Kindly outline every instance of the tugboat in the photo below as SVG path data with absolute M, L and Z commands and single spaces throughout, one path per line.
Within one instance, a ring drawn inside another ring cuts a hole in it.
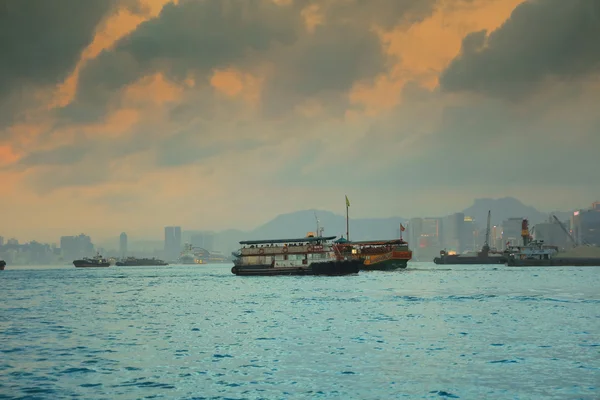
M 234 275 L 253 276 L 294 275 L 321 275 L 336 276 L 354 274 L 358 273 L 363 263 L 362 259 L 343 256 L 331 242 L 336 236 L 325 237 L 309 235 L 307 237 L 291 239 L 280 239 L 245 241 L 240 241 L 241 249 L 231 254 L 234 256 L 234 266 L 231 271 Z
M 507 249 L 508 257 L 506 264 L 510 267 L 558 266 L 595 266 L 600 267 L 600 257 L 588 256 L 576 256 L 579 251 L 563 252 L 562 254 L 557 246 L 545 245 L 544 240 L 532 240 L 529 232 L 527 218 L 522 221 L 522 234 L 523 246 L 512 246 Z M 557 221 L 574 244 L 575 240 L 558 219 L 554 216 Z
M 116 262 L 116 266 L 165 266 L 169 264 L 162 260 L 154 258 L 142 258 L 128 257 L 120 261 Z
M 85 257 L 81 259 L 73 261 L 73 264 L 78 268 L 82 268 L 105 267 L 109 267 L 110 263 L 107 259 L 103 258 L 98 252 L 95 257 L 89 258 Z
M 491 211 L 488 211 L 488 215 L 485 242 L 480 251 L 472 255 L 456 254 L 450 254 L 444 250 L 440 251 L 440 257 L 435 257 L 433 261 L 436 264 L 451 264 L 455 265 L 466 264 L 505 264 L 507 260 L 507 255 L 503 252 L 498 252 L 491 250 L 489 245 L 490 233 Z
M 377 270 L 384 271 L 400 269 L 405 269 L 409 260 L 412 258 L 412 252 L 409 248 L 407 243 L 402 238 L 394 240 L 385 240 L 365 241 L 351 242 L 342 238 L 336 242 L 335 246 L 339 249 L 342 255 L 347 255 L 351 257 L 365 260 L 360 270 Z
M 4 260 L 0 260 L 0 270 L 4 270 L 5 269 L 6 263 Z

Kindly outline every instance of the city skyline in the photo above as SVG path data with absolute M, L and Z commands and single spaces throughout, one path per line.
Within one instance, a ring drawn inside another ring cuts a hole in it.
M 600 5 L 584 0 L 474 0 L 402 0 L 306 2 L 297 0 L 249 0 L 236 8 L 219 1 L 116 0 L 66 0 L 50 8 L 15 2 L 0 14 L 0 47 L 12 66 L 0 73 L 0 181 L 3 185 L 0 234 L 29 240 L 56 241 L 61 235 L 85 233 L 97 237 L 112 237 L 124 232 L 133 237 L 168 226 L 252 229 L 275 215 L 302 209 L 322 209 L 344 214 L 344 194 L 352 201 L 351 218 L 432 215 L 446 215 L 466 207 L 472 198 L 513 196 L 544 211 L 581 209 L 600 198 L 597 150 L 600 146 L 600 117 L 592 105 L 600 103 L 600 52 L 595 38 L 600 36 Z
M 207 235 L 212 236 L 227 231 L 250 232 L 266 226 L 281 217 L 300 213 L 309 212 L 312 218 L 314 213 L 323 213 L 345 218 L 342 213 L 326 210 L 307 209 L 294 211 L 287 213 L 273 215 L 266 220 L 248 229 L 242 229 L 238 227 L 231 227 L 219 229 L 205 229 L 195 226 L 178 226 L 174 225 L 157 227 L 150 232 L 146 231 L 144 234 L 131 236 L 131 229 L 116 234 L 118 230 L 106 236 L 96 235 L 92 227 L 75 232 L 60 233 L 58 237 L 45 240 L 38 237 L 22 239 L 9 233 L 0 231 L 0 236 L 5 242 L 10 239 L 15 239 L 20 243 L 35 242 L 52 244 L 60 246 L 60 238 L 65 237 L 74 237 L 82 235 L 88 235 L 94 238 L 94 242 L 104 244 L 114 241 L 115 246 L 119 247 L 119 253 L 122 245 L 123 235 L 125 236 L 125 246 L 127 250 L 128 243 L 161 242 L 168 247 L 167 242 L 171 241 L 170 237 L 174 235 L 177 237 L 174 242 L 181 246 L 185 243 L 193 243 L 195 235 L 203 236 Z M 352 228 L 352 220 L 358 221 L 373 220 L 389 220 L 396 219 L 407 223 L 412 219 L 438 219 L 453 216 L 461 213 L 472 219 L 476 227 L 482 228 L 485 221 L 481 218 L 475 218 L 473 213 L 466 212 L 469 208 L 482 208 L 476 213 L 481 213 L 484 208 L 486 213 L 490 207 L 496 208 L 492 205 L 483 206 L 477 204 L 482 201 L 501 202 L 508 201 L 515 204 L 524 210 L 529 208 L 530 212 L 525 211 L 506 214 L 511 216 L 503 218 L 531 218 L 533 212 L 539 219 L 539 214 L 543 214 L 549 217 L 555 213 L 564 214 L 570 214 L 579 210 L 587 210 L 599 203 L 597 201 L 591 202 L 586 206 L 569 210 L 554 210 L 547 212 L 523 203 L 518 199 L 509 197 L 494 199 L 476 199 L 471 202 L 470 206 L 460 210 L 454 210 L 446 214 L 437 214 L 431 213 L 423 215 L 409 217 L 401 216 L 375 217 L 354 217 L 350 213 L 350 223 Z M 346 231 L 334 232 L 330 231 L 329 234 L 343 235 Z M 497 221 L 491 225 L 500 227 L 501 223 Z M 494 220 L 498 219 L 493 211 Z M 172 233 L 176 229 L 178 233 Z

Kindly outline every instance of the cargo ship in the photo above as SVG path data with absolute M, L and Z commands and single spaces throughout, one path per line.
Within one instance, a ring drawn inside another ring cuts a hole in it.
M 340 238 L 335 245 L 339 250 L 342 255 L 364 260 L 360 270 L 370 271 L 371 270 L 387 270 L 406 269 L 409 260 L 412 258 L 412 252 L 409 248 L 407 242 L 402 239 L 388 240 L 357 241 L 352 242 Z
M 508 257 L 506 264 L 511 267 L 559 266 L 595 266 L 600 267 L 600 249 L 594 246 L 585 246 L 577 247 L 565 252 L 561 252 L 557 246 L 546 245 L 543 240 L 532 240 L 529 232 L 527 219 L 524 219 L 522 225 L 522 234 L 523 246 L 512 246 L 507 249 Z M 555 216 L 553 216 L 563 230 L 575 245 L 577 244 L 572 236 Z
M 0 270 L 4 270 L 5 269 L 6 263 L 4 260 L 0 260 Z
M 301 238 L 243 241 L 239 242 L 242 247 L 236 252 L 232 253 L 234 257 L 234 266 L 231 271 L 234 275 L 253 276 L 298 275 L 318 275 L 335 276 L 357 274 L 363 264 L 363 260 L 359 258 L 344 257 L 332 242 L 337 236 L 324 237 L 320 236 L 313 236 Z
M 162 260 L 154 258 L 142 258 L 128 257 L 116 262 L 116 266 L 165 266 L 169 264 Z
M 73 262 L 74 266 L 78 268 L 83 268 L 106 267 L 110 267 L 110 262 L 97 253 L 94 257 L 90 258 L 84 257 L 83 259 L 75 260 Z
M 437 264 L 453 265 L 472 264 L 505 264 L 507 260 L 507 254 L 504 252 L 500 252 L 492 250 L 489 245 L 490 237 L 491 209 L 488 213 L 487 224 L 484 244 L 479 252 L 474 252 L 471 254 L 458 254 L 449 252 L 445 250 L 440 251 L 440 256 L 433 259 L 434 263 Z

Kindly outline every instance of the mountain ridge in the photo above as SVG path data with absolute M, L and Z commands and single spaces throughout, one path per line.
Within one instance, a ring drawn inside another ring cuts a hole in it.
M 316 224 L 315 213 L 319 220 L 319 225 L 324 228 L 324 235 L 346 236 L 346 227 L 345 216 L 326 210 L 309 209 L 280 214 L 251 230 L 228 229 L 215 232 L 215 240 L 216 248 L 225 251 L 230 251 L 238 247 L 239 241 L 246 240 L 304 237 L 307 233 L 316 231 Z M 461 211 L 457 211 L 474 218 L 475 224 L 481 228 L 485 227 L 488 210 L 491 210 L 491 219 L 492 225 L 501 225 L 504 220 L 511 217 L 522 218 L 528 218 L 531 225 L 547 221 L 552 214 L 556 215 L 561 221 L 565 221 L 572 215 L 572 211 L 543 212 L 538 210 L 533 206 L 525 204 L 513 197 L 494 198 L 482 198 L 474 199 L 472 204 Z M 409 218 L 394 216 L 382 218 L 350 218 L 350 236 L 351 240 L 390 239 L 398 238 L 400 224 L 407 224 Z M 109 247 L 119 242 L 111 239 Z M 435 217 L 442 218 L 447 215 L 441 215 Z M 106 245 L 110 241 L 103 241 Z M 185 229 L 189 231 L 194 229 Z
M 316 232 L 315 212 L 326 235 L 345 236 L 345 216 L 324 210 L 308 209 L 279 215 L 254 229 L 246 231 L 232 229 L 216 232 L 216 240 L 220 248 L 236 248 L 240 240 L 267 239 L 298 236 L 303 237 L 308 232 Z M 494 198 L 482 198 L 474 199 L 473 204 L 461 211 L 457 211 L 473 218 L 477 226 L 484 227 L 486 223 L 488 210 L 491 210 L 491 219 L 492 225 L 501 225 L 503 221 L 509 218 L 527 218 L 531 225 L 547 221 L 553 213 L 562 221 L 568 219 L 572 212 L 557 211 L 548 213 L 537 210 L 534 206 L 528 205 L 513 197 Z M 408 218 L 400 217 L 389 217 L 385 218 L 350 218 L 350 236 L 352 240 L 392 239 L 399 237 L 399 226 L 408 222 Z M 441 215 L 434 218 L 442 218 L 447 215 Z

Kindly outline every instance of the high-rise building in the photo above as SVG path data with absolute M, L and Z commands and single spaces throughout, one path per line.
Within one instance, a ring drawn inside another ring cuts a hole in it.
M 214 241 L 215 235 L 211 232 L 203 232 L 199 233 L 194 233 L 191 235 L 190 242 L 193 247 L 198 247 L 206 250 L 210 252 L 214 250 Z
M 457 213 L 444 217 L 442 221 L 442 232 L 441 236 L 442 240 L 442 247 L 450 252 L 453 251 L 459 253 L 464 250 L 464 245 L 462 239 L 462 234 L 464 222 L 464 213 Z
M 413 256 L 415 260 L 422 261 L 431 261 L 438 255 L 441 248 L 441 218 L 413 218 L 409 221 L 408 228 L 409 245 L 413 251 Z
M 69 262 L 78 259 L 85 257 L 93 256 L 94 250 L 94 246 L 89 236 L 81 234 L 77 236 L 62 236 L 60 240 L 61 248 L 61 254 L 64 260 Z
M 127 257 L 128 247 L 128 238 L 126 233 L 122 232 L 120 235 L 119 242 L 119 248 L 120 256 L 123 258 Z
M 600 206 L 598 202 L 592 204 L 592 208 L 585 210 L 579 210 L 574 212 L 571 223 L 573 232 L 572 234 L 575 240 L 578 245 L 589 245 L 600 246 Z
M 180 253 L 182 248 L 181 243 L 181 227 L 175 226 L 165 227 L 165 242 L 164 240 L 165 257 L 167 261 L 173 261 L 179 258 Z
M 478 251 L 479 247 L 476 242 L 475 237 L 476 232 L 477 228 L 474 218 L 470 216 L 465 216 L 464 219 L 462 232 L 461 243 L 463 247 L 463 251 Z

